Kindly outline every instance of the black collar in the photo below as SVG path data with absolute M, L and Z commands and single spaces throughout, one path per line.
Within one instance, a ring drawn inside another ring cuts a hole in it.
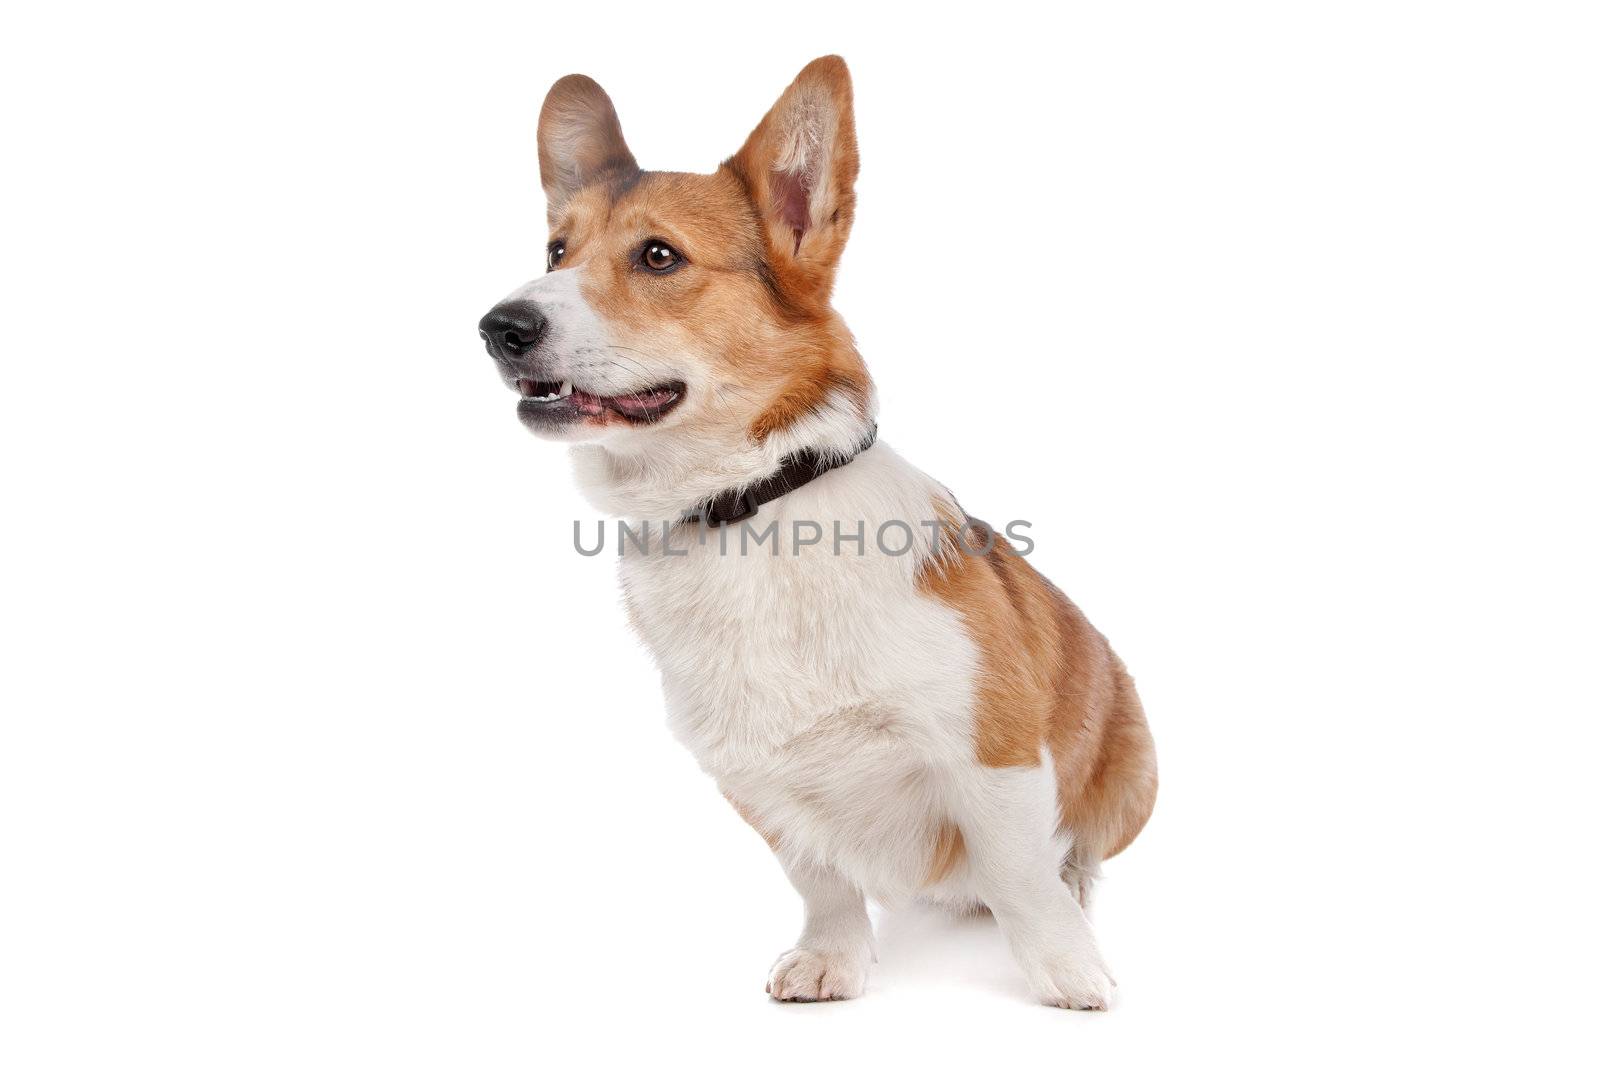
M 877 426 L 873 425 L 855 451 L 842 456 L 824 456 L 813 449 L 806 449 L 786 456 L 775 473 L 736 490 L 727 490 L 713 497 L 699 509 L 684 514 L 683 522 L 703 521 L 709 527 L 717 527 L 742 520 L 756 514 L 759 507 L 809 483 L 828 471 L 847 464 L 871 447 L 875 440 Z

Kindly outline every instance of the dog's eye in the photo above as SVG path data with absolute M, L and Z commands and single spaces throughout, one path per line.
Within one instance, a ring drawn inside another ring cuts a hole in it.
M 556 241 L 549 244 L 547 248 L 547 271 L 552 271 L 558 267 L 564 257 L 566 250 L 564 241 Z
M 652 240 L 646 243 L 640 254 L 640 262 L 646 267 L 654 272 L 663 273 L 670 271 L 679 266 L 682 260 L 678 252 L 662 241 Z

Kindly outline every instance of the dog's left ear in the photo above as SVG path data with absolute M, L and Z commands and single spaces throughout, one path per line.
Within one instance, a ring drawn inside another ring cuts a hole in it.
M 741 176 L 765 225 L 770 255 L 785 274 L 826 294 L 852 224 L 855 200 L 854 185 L 859 167 L 853 116 L 851 79 L 845 62 L 838 56 L 825 56 L 807 64 L 727 165 Z
M 608 95 L 592 78 L 574 74 L 561 78 L 550 89 L 541 110 L 538 127 L 538 151 L 542 185 L 546 193 L 550 220 L 553 225 L 561 208 L 575 192 L 590 183 L 616 175 L 626 176 L 638 174 L 639 168 L 624 139 L 616 111 Z

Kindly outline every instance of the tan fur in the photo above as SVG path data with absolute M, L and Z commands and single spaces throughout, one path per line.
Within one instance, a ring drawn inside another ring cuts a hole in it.
M 538 137 L 541 182 L 547 196 L 548 211 L 553 222 L 560 207 L 580 188 L 607 177 L 638 172 L 637 163 L 624 141 L 618 117 L 607 93 L 590 77 L 574 74 L 558 80 L 548 93 L 539 118 Z
M 707 354 L 723 363 L 721 379 L 740 384 L 711 399 L 705 418 L 739 425 L 758 443 L 821 405 L 832 391 L 839 391 L 864 408 L 871 383 L 848 329 L 829 303 L 833 273 L 853 219 L 856 154 L 848 72 L 838 57 L 826 57 L 805 68 L 737 154 L 711 175 L 639 171 L 624 141 L 610 101 L 596 83 L 579 75 L 562 78 L 551 91 L 539 123 L 541 171 L 550 200 L 550 239 L 566 245 L 562 269 L 586 267 L 582 293 L 620 337 L 619 366 L 627 366 L 627 348 L 655 351 L 672 342 Z M 796 121 L 816 112 L 817 101 L 832 102 L 835 119 L 819 128 L 830 136 L 826 185 L 811 197 L 817 217 L 798 241 L 782 220 L 782 205 L 774 203 L 773 168 L 793 153 Z M 636 250 L 651 237 L 665 241 L 681 253 L 691 268 L 656 276 L 638 268 Z M 574 139 L 573 131 L 589 128 L 595 146 Z
M 954 823 L 943 823 L 940 828 L 932 850 L 928 874 L 923 884 L 925 887 L 935 885 L 951 875 L 964 863 L 966 855 L 965 840 L 959 828 Z
M 981 764 L 994 767 L 1036 766 L 1047 747 L 1055 767 L 1062 825 L 1074 835 L 1073 861 L 1089 866 L 1124 849 L 1141 829 L 1153 808 L 1157 779 L 1153 744 L 1132 680 L 1104 638 L 1066 597 L 1018 555 L 1007 540 L 983 524 L 972 522 L 960 547 L 925 568 L 918 582 L 923 590 L 959 610 L 982 656 L 975 725 L 975 750 Z
M 826 56 L 813 61 L 802 70 L 754 130 L 742 148 L 723 165 L 743 181 L 759 211 L 774 268 L 780 272 L 782 287 L 827 302 L 836 268 L 853 222 L 855 203 L 854 184 L 860 167 L 853 120 L 853 93 L 847 66 L 839 56 Z M 786 212 L 785 176 L 798 172 L 810 195 L 799 220 Z

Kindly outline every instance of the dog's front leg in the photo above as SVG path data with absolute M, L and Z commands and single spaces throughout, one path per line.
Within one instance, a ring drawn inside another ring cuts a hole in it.
M 1076 897 L 1061 877 L 1062 843 L 1058 838 L 1055 784 L 1047 763 L 1044 767 L 983 770 L 980 781 L 967 794 L 960 822 L 969 849 L 974 881 L 981 897 L 994 914 L 1034 993 L 1046 1004 L 1075 1009 L 1106 1009 L 1114 983 L 1099 953 L 1095 938 Z
M 787 875 L 804 900 L 805 924 L 797 945 L 778 958 L 769 975 L 766 991 L 777 1000 L 806 1002 L 856 998 L 863 990 L 867 967 L 873 956 L 872 929 L 861 890 L 832 868 L 806 860 L 793 860 L 780 855 Z

